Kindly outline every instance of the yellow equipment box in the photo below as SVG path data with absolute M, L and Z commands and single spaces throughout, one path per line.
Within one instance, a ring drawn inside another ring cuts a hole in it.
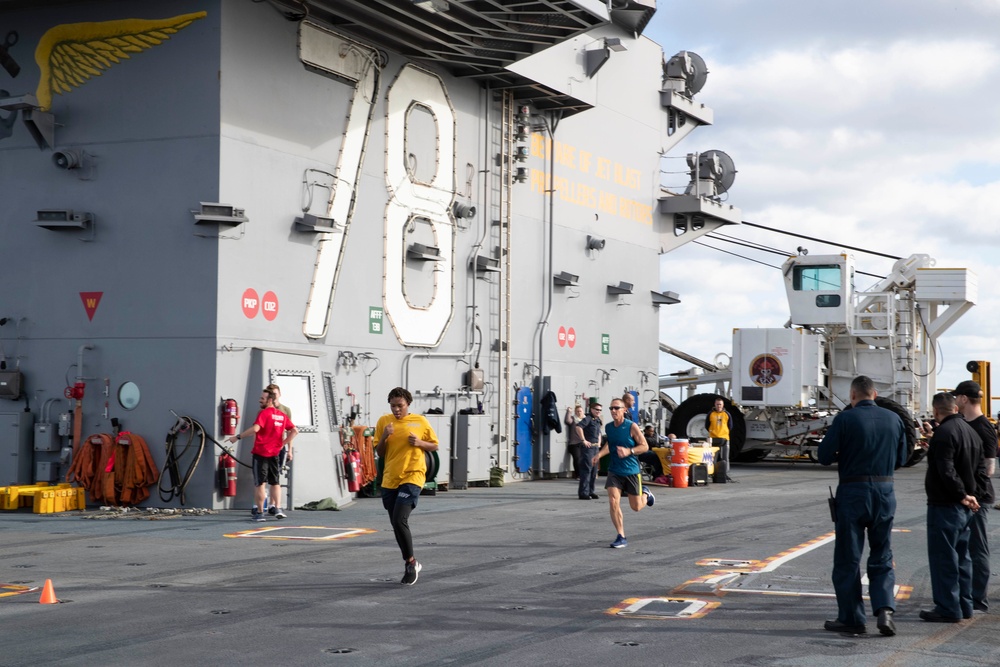
M 65 483 L 51 486 L 46 482 L 33 485 L 19 485 L 4 487 L 0 487 L 0 510 L 15 510 L 21 507 L 31 506 L 34 513 L 50 513 L 85 509 L 85 489 Z

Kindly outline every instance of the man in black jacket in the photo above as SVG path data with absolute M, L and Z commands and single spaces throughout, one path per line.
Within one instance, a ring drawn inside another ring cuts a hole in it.
M 925 479 L 925 490 L 928 498 L 927 517 L 928 556 L 934 608 L 920 611 L 922 621 L 954 623 L 973 617 L 972 587 L 972 565 L 969 554 L 970 524 L 973 513 L 980 508 L 976 496 L 976 472 L 983 454 L 979 436 L 958 413 L 955 397 L 947 393 L 937 393 L 932 402 L 934 417 L 939 423 L 930 442 L 927 456 L 928 467 Z
M 955 396 L 959 410 L 963 417 L 978 434 L 981 440 L 983 454 L 980 465 L 976 472 L 976 497 L 981 509 L 974 513 L 970 526 L 970 543 L 969 548 L 973 571 L 972 580 L 973 611 L 987 612 L 989 607 L 988 592 L 991 568 L 989 547 L 987 534 L 988 524 L 988 512 L 995 502 L 994 490 L 991 480 L 995 470 L 998 442 L 996 429 L 982 411 L 981 400 L 983 393 L 979 383 L 968 380 L 962 382 L 950 393 Z

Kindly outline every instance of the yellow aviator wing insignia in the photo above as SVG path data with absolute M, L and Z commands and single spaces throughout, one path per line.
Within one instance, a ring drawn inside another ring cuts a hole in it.
M 150 20 L 138 19 L 126 19 L 103 22 L 87 22 L 57 25 L 43 35 L 36 49 L 35 59 L 41 71 L 41 75 L 36 95 L 42 111 L 51 109 L 52 93 L 62 94 L 82 85 L 92 77 L 101 75 L 103 71 L 135 54 L 162 43 L 180 30 L 207 15 L 205 11 L 161 19 Z

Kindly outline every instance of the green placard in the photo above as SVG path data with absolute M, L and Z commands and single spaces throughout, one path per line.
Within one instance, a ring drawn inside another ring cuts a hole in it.
M 374 334 L 383 334 L 383 309 L 380 307 L 369 307 L 369 333 Z
M 601 348 L 602 354 L 606 355 L 610 354 L 610 334 L 605 333 L 601 335 Z

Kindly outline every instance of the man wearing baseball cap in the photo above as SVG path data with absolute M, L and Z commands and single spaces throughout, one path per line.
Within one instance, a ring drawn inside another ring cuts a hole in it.
M 942 623 L 957 623 L 973 617 L 972 584 L 972 563 L 969 551 L 970 527 L 973 515 L 980 507 L 975 495 L 977 486 L 976 473 L 982 458 L 981 440 L 977 433 L 959 414 L 956 396 L 943 391 L 934 395 L 932 405 L 934 419 L 938 422 L 928 447 L 925 481 L 928 561 L 934 608 L 919 611 L 919 617 L 924 621 Z
M 981 407 L 981 400 L 983 393 L 979 384 L 970 380 L 962 382 L 950 393 L 955 396 L 959 411 L 968 424 L 975 430 L 982 442 L 983 457 L 975 475 L 976 487 L 975 494 L 981 508 L 971 516 L 970 531 L 969 552 L 973 568 L 972 583 L 973 611 L 987 612 L 989 607 L 988 592 L 990 573 L 990 554 L 987 536 L 988 511 L 993 505 L 995 500 L 991 477 L 994 473 L 998 447 L 997 432 L 989 420 L 983 413 Z

